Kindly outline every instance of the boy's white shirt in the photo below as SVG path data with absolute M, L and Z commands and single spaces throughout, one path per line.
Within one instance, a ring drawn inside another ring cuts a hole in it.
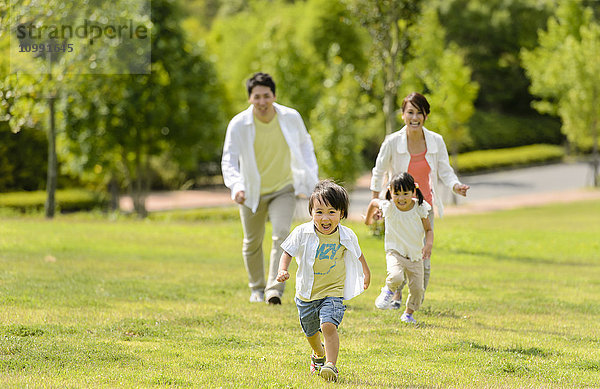
M 420 206 L 416 201 L 412 209 L 408 211 L 400 211 L 391 200 L 379 200 L 379 204 L 384 218 L 385 230 L 384 246 L 386 251 L 393 250 L 415 262 L 422 260 L 422 251 L 424 244 L 425 231 L 421 219 L 426 219 L 431 208 L 430 204 L 424 201 Z
M 383 190 L 384 178 L 387 174 L 388 182 L 393 174 L 408 171 L 411 156 L 408 150 L 408 143 L 406 129 L 406 125 L 402 129 L 387 136 L 383 142 L 376 160 L 375 166 L 372 170 L 372 177 L 370 187 L 372 191 L 380 192 Z M 438 181 L 441 180 L 451 191 L 455 184 L 461 184 L 449 162 L 448 152 L 442 136 L 423 127 L 424 134 L 427 150 L 425 156 L 427 162 L 431 169 L 430 175 L 435 204 L 437 208 L 439 215 L 443 217 L 443 204 L 441 196 L 438 192 Z
M 235 194 L 241 191 L 245 191 L 245 205 L 255 213 L 259 203 L 261 182 L 254 151 L 255 127 L 254 123 L 253 104 L 247 109 L 236 115 L 230 122 L 227 129 L 223 150 L 221 165 L 224 182 L 231 191 L 231 198 L 235 200 Z M 312 193 L 318 180 L 318 167 L 311 138 L 299 113 L 294 109 L 273 103 L 283 135 L 290 149 L 293 183 L 296 195 L 301 194 L 308 196 Z
M 319 238 L 315 232 L 313 220 L 300 225 L 295 228 L 281 245 L 282 249 L 291 256 L 296 258 L 298 269 L 296 275 L 296 296 L 306 300 L 310 299 L 314 280 L 314 274 L 313 267 L 319 242 Z M 361 294 L 364 290 L 364 275 L 361 262 L 358 260 L 362 254 L 356 235 L 350 228 L 343 226 L 339 223 L 338 227 L 340 232 L 340 243 L 346 248 L 344 256 L 346 268 L 346 276 L 344 288 L 344 300 L 348 300 Z

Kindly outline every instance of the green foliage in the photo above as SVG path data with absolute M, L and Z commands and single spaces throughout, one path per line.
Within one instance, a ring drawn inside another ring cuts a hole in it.
M 64 212 L 89 211 L 94 209 L 103 208 L 107 205 L 107 201 L 106 196 L 101 193 L 78 189 L 70 189 L 66 190 L 57 190 L 56 197 L 57 207 L 59 211 Z M 46 191 L 35 191 L 31 192 L 18 192 L 0 193 L 0 207 L 12 208 L 24 213 L 36 212 L 44 209 L 46 195 Z
M 430 104 L 432 108 L 432 112 L 427 120 L 426 126 L 442 135 L 453 158 L 457 154 L 461 146 L 469 142 L 468 121 L 474 112 L 474 104 L 479 88 L 477 84 L 471 80 L 471 69 L 465 65 L 464 54 L 458 46 L 453 42 L 446 44 L 446 33 L 439 21 L 435 8 L 429 8 L 423 11 L 420 21 L 414 26 L 412 51 L 415 59 L 407 64 L 407 74 L 415 74 L 414 79 L 408 75 L 411 84 L 420 83 L 424 87 L 411 90 L 404 87 L 405 95 L 415 90 L 425 90 Z
M 362 27 L 367 31 L 371 38 L 371 44 L 368 50 L 369 66 L 362 77 L 361 86 L 376 99 L 380 99 L 385 126 L 385 134 L 388 135 L 397 129 L 396 113 L 398 109 L 398 89 L 402 83 L 404 66 L 410 57 L 409 48 L 411 44 L 409 29 L 416 21 L 420 13 L 421 1 L 393 0 L 344 0 L 345 4 Z
M 476 104 L 479 109 L 526 115 L 533 113 L 530 107 L 531 96 L 528 92 L 529 81 L 524 73 L 518 53 L 521 48 L 535 48 L 537 30 L 542 27 L 554 8 L 556 2 L 552 0 L 522 0 L 518 1 L 506 0 L 444 0 L 438 2 L 440 19 L 447 31 L 448 39 L 457 43 L 466 53 L 466 63 L 473 71 L 473 79 L 481 86 Z
M 23 129 L 17 133 L 13 133 L 8 127 L 7 122 L 0 122 L 0 192 L 4 192 L 12 190 L 36 190 L 43 189 L 45 185 L 45 176 L 47 160 L 47 140 L 44 132 L 32 128 Z
M 463 173 L 483 172 L 481 171 L 531 165 L 556 161 L 561 160 L 565 155 L 564 147 L 553 145 L 537 144 L 512 148 L 466 152 L 457 156 L 457 163 Z
M 340 329 L 339 382 L 333 386 L 308 373 L 310 349 L 299 327 L 297 311 L 293 301 L 294 280 L 289 281 L 280 307 L 248 303 L 247 277 L 240 256 L 242 234 L 238 220 L 192 223 L 91 219 L 73 215 L 60 215 L 50 223 L 39 217 L 1 219 L 0 226 L 1 307 L 0 312 L 0 384 L 4 387 L 182 387 L 267 388 L 446 387 L 533 388 L 594 387 L 600 380 L 600 361 L 597 354 L 597 323 L 600 318 L 600 270 L 597 265 L 600 202 L 596 201 L 436 219 L 435 268 L 423 307 L 415 315 L 420 325 L 408 327 L 399 322 L 399 311 L 379 311 L 372 305 L 386 276 L 382 241 L 370 236 L 364 224 L 347 223 L 355 231 L 373 274 L 371 287 L 362 295 L 349 301 Z
M 255 72 L 262 71 L 272 75 L 277 85 L 276 95 L 278 102 L 296 108 L 305 120 L 318 101 L 321 90 L 320 86 L 324 79 L 325 65 L 314 44 L 321 44 L 321 41 L 307 40 L 307 23 L 311 29 L 319 30 L 324 27 L 318 23 L 331 24 L 331 16 L 317 19 L 298 18 L 298 15 L 304 15 L 309 7 L 310 12 L 315 12 L 312 3 L 299 2 L 291 4 L 280 1 L 275 1 L 268 4 L 253 4 L 252 8 L 230 16 L 216 19 L 206 43 L 216 59 L 216 67 L 231 101 L 230 117 L 248 106 L 248 96 L 245 86 L 246 80 Z M 326 53 L 330 46 L 317 48 Z M 344 39 L 344 44 L 349 46 L 348 39 Z M 349 39 L 355 39 L 353 34 Z M 345 28 L 347 32 L 353 30 Z
M 537 143 L 560 144 L 564 142 L 564 138 L 561 134 L 559 121 L 549 116 L 515 116 L 491 112 L 477 111 L 469 121 L 470 135 L 472 142 L 471 144 L 463 147 L 462 151 L 477 150 L 496 149 L 529 145 Z
M 85 86 L 69 94 L 65 108 L 66 117 L 70 125 L 61 143 L 69 155 L 69 162 L 66 167 L 71 173 L 94 181 L 101 186 L 114 179 L 121 181 L 133 197 L 136 211 L 145 215 L 142 198 L 151 187 L 157 170 L 161 173 L 173 172 L 175 166 L 184 174 L 168 177 L 169 181 L 183 184 L 187 178 L 195 176 L 200 162 L 218 160 L 225 129 L 225 120 L 222 109 L 223 100 L 220 94 L 221 89 L 212 66 L 205 58 L 200 48 L 187 42 L 179 24 L 182 17 L 181 11 L 177 5 L 167 0 L 152 1 L 152 74 L 97 77 L 86 82 Z
M 334 45 L 330 51 L 330 76 L 323 82 L 324 90 L 322 96 L 310 117 L 312 125 L 312 136 L 321 176 L 334 179 L 338 182 L 347 185 L 352 185 L 362 170 L 363 170 L 361 132 L 363 128 L 369 125 L 367 118 L 374 113 L 376 107 L 369 103 L 368 97 L 361 93 L 360 86 L 356 80 L 353 65 L 345 64 L 339 55 L 339 47 Z
M 598 119 L 600 111 L 600 26 L 591 8 L 585 8 L 576 0 L 562 1 L 554 16 L 548 20 L 547 31 L 539 31 L 539 47 L 532 50 L 522 50 L 522 57 L 528 75 L 532 81 L 531 91 L 542 99 L 534 105 L 540 112 L 558 113 L 563 121 L 562 129 L 569 141 L 582 149 L 592 149 L 594 156 L 594 184 L 600 185 L 599 159 L 600 123 Z
M 298 25 L 298 40 L 302 42 L 309 42 L 322 63 L 329 63 L 329 51 L 332 45 L 339 47 L 338 55 L 346 64 L 352 64 L 360 75 L 365 69 L 368 61 L 365 55 L 368 39 L 365 33 L 344 4 L 343 0 L 307 0 L 303 22 Z

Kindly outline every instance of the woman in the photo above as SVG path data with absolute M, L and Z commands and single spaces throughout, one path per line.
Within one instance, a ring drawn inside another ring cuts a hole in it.
M 400 130 L 386 137 L 380 149 L 375 166 L 372 171 L 371 188 L 373 198 L 378 198 L 380 193 L 383 189 L 384 181 L 388 182 L 395 173 L 409 172 L 415 179 L 426 200 L 432 207 L 428 217 L 433 228 L 433 207 L 434 203 L 440 215 L 443 216 L 443 205 L 438 189 L 440 181 L 455 193 L 465 196 L 470 186 L 461 183 L 449 163 L 447 148 L 441 135 L 428 130 L 423 126 L 430 112 L 430 106 L 426 98 L 421 94 L 414 92 L 404 98 L 402 105 L 402 116 L 405 126 Z M 424 288 L 427 288 L 430 275 L 430 258 L 424 261 Z M 391 306 L 396 309 L 400 307 L 402 285 L 397 291 Z

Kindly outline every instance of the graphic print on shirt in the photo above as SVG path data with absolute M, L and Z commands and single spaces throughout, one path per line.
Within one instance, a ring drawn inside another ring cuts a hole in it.
M 315 275 L 323 275 L 327 274 L 335 267 L 337 262 L 335 259 L 337 253 L 341 246 L 341 244 L 329 243 L 323 243 L 318 246 L 315 260 L 318 261 L 330 260 L 334 260 L 332 264 L 328 267 L 327 271 L 323 272 L 319 272 L 315 271 Z

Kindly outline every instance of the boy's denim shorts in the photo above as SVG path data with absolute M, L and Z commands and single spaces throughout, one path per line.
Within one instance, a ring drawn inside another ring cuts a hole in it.
M 300 321 L 303 331 L 307 337 L 314 336 L 320 329 L 321 324 L 326 323 L 333 323 L 337 327 L 342 321 L 346 308 L 341 297 L 326 297 L 323 299 L 307 302 L 301 300 L 295 297 L 295 300 L 298 310 Z

